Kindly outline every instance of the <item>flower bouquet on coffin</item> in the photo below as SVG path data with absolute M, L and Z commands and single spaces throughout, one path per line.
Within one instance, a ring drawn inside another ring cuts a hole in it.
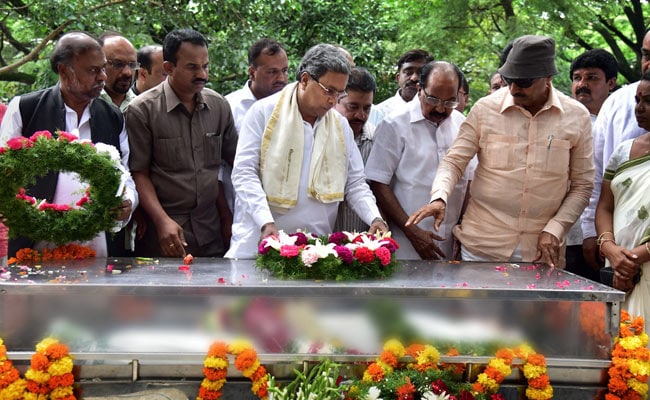
M 10 237 L 25 236 L 37 241 L 45 241 L 60 245 L 71 242 L 92 240 L 99 232 L 116 229 L 116 210 L 121 203 L 125 184 L 130 175 L 120 162 L 120 154 L 115 147 L 102 143 L 93 144 L 89 141 L 81 141 L 74 134 L 58 131 L 54 135 L 47 131 L 38 131 L 30 137 L 15 137 L 8 140 L 6 147 L 0 147 L 0 170 L 4 171 L 0 178 L 0 213 L 6 220 Z M 80 181 L 87 184 L 84 192 L 74 204 L 54 204 L 42 199 L 37 199 L 29 195 L 25 189 L 29 185 L 35 183 L 37 177 L 42 177 L 51 172 L 76 172 Z
M 390 237 L 390 233 L 385 234 L 371 235 L 366 233 L 336 232 L 328 235 L 318 236 L 312 233 L 298 231 L 290 234 L 280 231 L 278 236 L 271 236 L 262 240 L 259 245 L 256 266 L 261 269 L 268 269 L 273 276 L 284 279 L 347 280 L 382 278 L 392 275 L 397 264 L 395 252 L 400 246 Z

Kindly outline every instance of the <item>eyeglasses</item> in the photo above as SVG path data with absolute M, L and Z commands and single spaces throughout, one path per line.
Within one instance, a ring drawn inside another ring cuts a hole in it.
M 324 91 L 325 95 L 329 97 L 334 99 L 338 99 L 341 97 L 347 96 L 347 92 L 344 90 L 339 92 L 339 91 L 329 88 L 326 87 L 319 82 L 314 76 L 310 75 L 310 76 L 321 88 Z
M 503 76 L 502 77 L 502 78 L 506 83 L 509 86 L 513 84 L 515 84 L 519 87 L 525 89 L 525 88 L 529 88 L 538 78 L 515 79 L 510 78 Z
M 460 104 L 458 101 L 444 101 L 434 96 L 432 96 L 428 95 L 424 89 L 423 87 L 422 90 L 423 94 L 424 92 L 425 97 L 425 101 L 429 104 L 434 106 L 437 107 L 442 104 L 445 108 L 450 109 L 452 109 L 456 107 Z
M 111 66 L 114 70 L 121 70 L 127 67 L 132 70 L 137 70 L 141 67 L 139 62 L 126 62 L 115 60 L 107 60 L 107 64 Z

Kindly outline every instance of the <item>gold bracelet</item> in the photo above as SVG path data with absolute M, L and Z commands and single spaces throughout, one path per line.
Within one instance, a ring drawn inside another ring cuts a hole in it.
M 597 239 L 597 245 L 599 246 L 606 240 L 613 240 L 613 236 L 614 236 L 613 232 L 604 232 L 600 234 Z M 606 239 L 602 238 L 607 234 L 611 234 L 612 235 L 612 239 Z
M 599 254 L 604 257 L 605 256 L 602 251 L 602 245 L 607 242 L 612 242 L 615 246 L 616 244 L 616 242 L 612 239 L 602 239 L 599 245 Z
M 645 248 L 648 253 L 649 255 L 650 253 L 650 251 L 649 242 L 646 242 L 645 244 Z

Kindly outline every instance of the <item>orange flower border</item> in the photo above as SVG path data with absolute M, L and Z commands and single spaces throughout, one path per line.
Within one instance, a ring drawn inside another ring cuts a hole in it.
M 250 379 L 252 383 L 252 391 L 259 399 L 268 399 L 268 377 L 266 369 L 260 362 L 256 351 L 248 341 L 239 340 L 230 345 L 219 341 L 213 343 L 210 347 L 204 363 L 203 373 L 205 377 L 200 385 L 198 400 L 215 400 L 221 398 L 223 385 L 226 383 L 227 371 L 229 365 L 228 354 L 235 356 L 234 364 L 237 369 L 242 372 L 242 375 Z
M 608 388 L 609 392 L 605 396 L 605 400 L 632 399 L 646 399 L 648 394 L 648 374 L 650 370 L 650 352 L 647 347 L 648 343 L 648 335 L 644 332 L 645 320 L 641 317 L 632 318 L 628 312 L 622 310 L 619 335 L 615 340 L 615 344 L 612 353 L 612 363 L 608 372 L 610 377 Z
M 89 247 L 71 243 L 53 248 L 46 248 L 40 253 L 32 248 L 23 248 L 17 251 L 16 256 L 11 258 L 7 262 L 9 265 L 21 263 L 29 263 L 59 260 L 80 260 L 96 256 L 96 252 Z
M 20 373 L 13 365 L 12 361 L 8 360 L 6 356 L 6 347 L 2 339 L 0 339 L 0 399 L 7 400 L 23 400 L 26 387 L 26 381 L 20 377 Z

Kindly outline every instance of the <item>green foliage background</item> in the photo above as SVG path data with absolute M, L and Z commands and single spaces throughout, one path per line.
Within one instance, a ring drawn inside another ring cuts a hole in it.
M 555 86 L 566 92 L 570 90 L 568 71 L 572 58 L 589 48 L 605 48 L 615 55 L 621 65 L 619 84 L 637 80 L 640 72 L 640 52 L 649 6 L 646 1 L 556 0 L 360 0 L 235 0 L 202 1 L 192 0 L 43 0 L 37 1 L 1 0 L 0 8 L 0 101 L 6 101 L 15 95 L 41 88 L 56 82 L 57 77 L 50 70 L 47 62 L 57 31 L 84 30 L 96 35 L 108 30 L 121 32 L 138 47 L 153 43 L 161 43 L 166 33 L 175 28 L 191 27 L 204 33 L 210 41 L 210 84 L 213 89 L 225 94 L 240 87 L 247 78 L 247 50 L 252 42 L 262 37 L 272 37 L 284 45 L 290 58 L 290 69 L 295 70 L 301 56 L 312 45 L 323 42 L 341 44 L 354 55 L 356 64 L 368 68 L 378 79 L 376 103 L 394 94 L 397 87 L 394 77 L 396 71 L 395 62 L 403 52 L 412 48 L 422 48 L 431 52 L 436 59 L 456 62 L 466 74 L 470 85 L 472 102 L 487 93 L 489 76 L 499 65 L 499 53 L 509 41 L 522 34 L 547 34 L 557 41 L 557 63 L 560 73 L 555 79 Z

